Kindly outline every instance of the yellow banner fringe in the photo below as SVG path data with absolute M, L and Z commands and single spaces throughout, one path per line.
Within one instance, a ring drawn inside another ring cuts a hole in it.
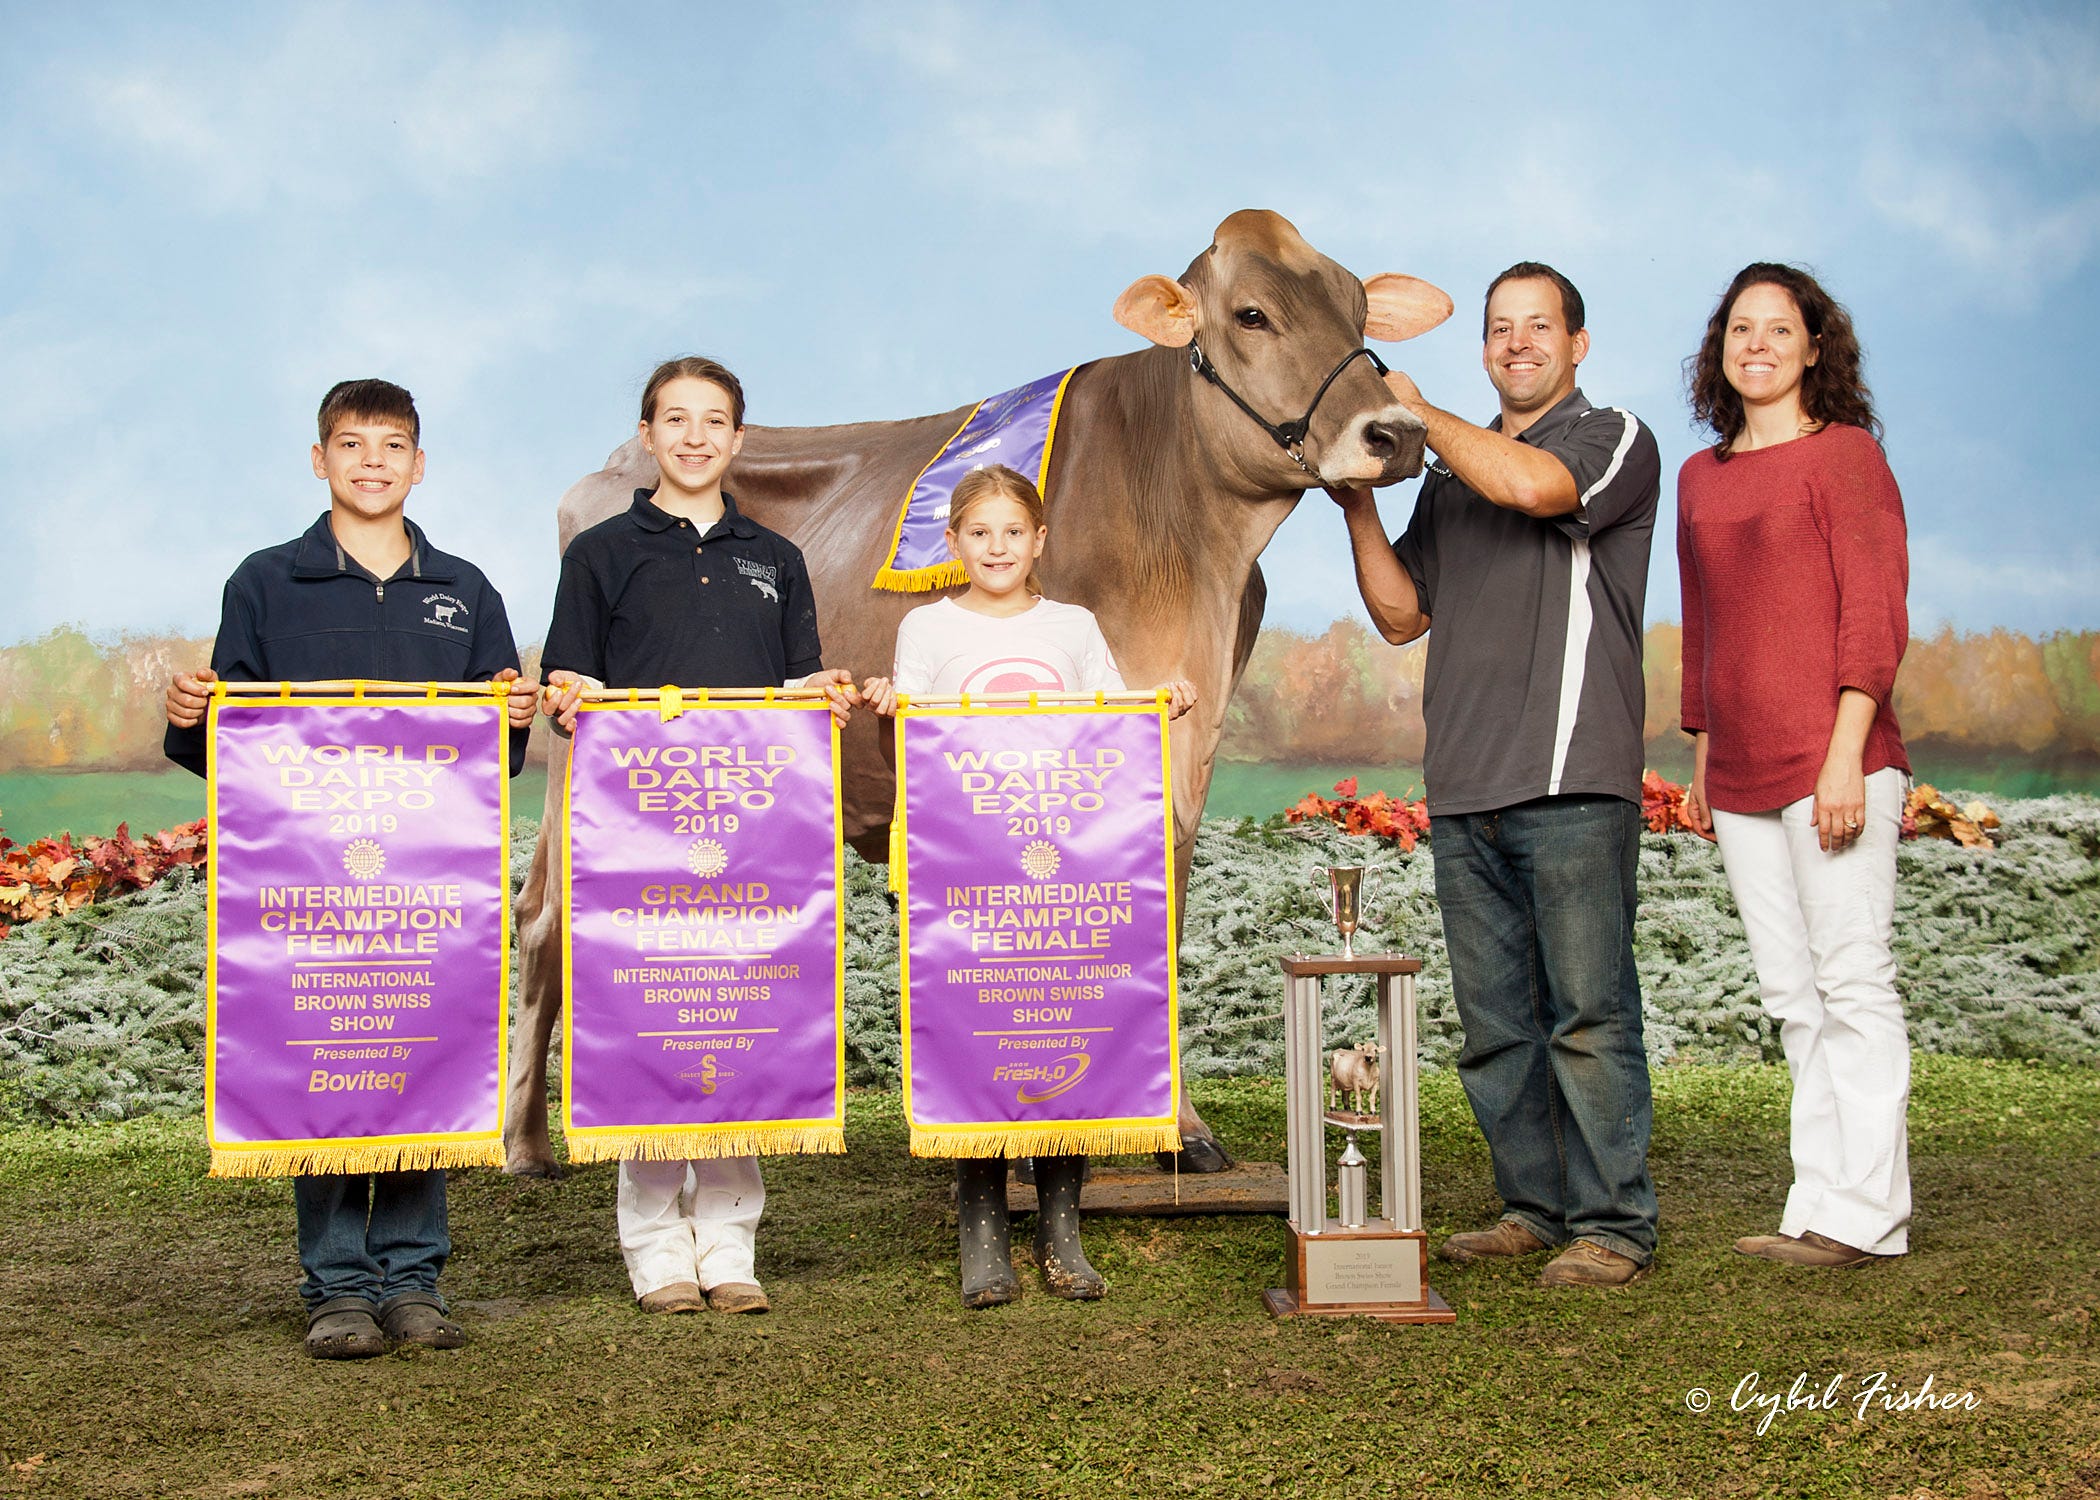
M 572 1128 L 566 1133 L 569 1161 L 580 1164 L 627 1159 L 661 1160 L 714 1159 L 747 1156 L 807 1154 L 844 1154 L 846 1149 L 842 1124 L 743 1126 L 664 1130 L 650 1133 L 617 1133 L 581 1135 Z
M 886 564 L 880 568 L 872 584 L 873 589 L 894 592 L 927 592 L 962 584 L 968 581 L 965 566 L 959 561 L 951 560 L 944 563 L 915 568 L 899 569 Z
M 337 1145 L 310 1147 L 212 1148 L 208 1176 L 220 1178 L 269 1178 L 295 1176 L 341 1175 L 461 1167 L 504 1167 L 507 1155 L 501 1140 L 482 1142 L 416 1142 L 364 1145 Z
M 1109 1155 L 1181 1150 L 1182 1141 L 1176 1122 L 1158 1124 L 1089 1125 L 1083 1122 L 968 1128 L 912 1129 L 910 1151 L 914 1157 L 941 1158 L 1013 1157 L 1047 1155 Z

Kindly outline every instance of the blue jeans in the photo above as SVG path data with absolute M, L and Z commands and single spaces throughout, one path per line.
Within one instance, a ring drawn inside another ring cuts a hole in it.
M 410 1294 L 442 1307 L 436 1296 L 436 1281 L 450 1253 L 445 1171 L 433 1170 L 306 1176 L 295 1178 L 299 1257 L 304 1274 L 299 1291 L 309 1313 L 335 1303 L 365 1303 L 375 1312 Z
M 1459 1074 L 1489 1149 L 1505 1212 L 1550 1245 L 1583 1238 L 1646 1264 L 1656 1249 L 1657 1201 L 1646 1162 L 1652 1114 L 1639 985 L 1632 948 L 1640 826 L 1639 807 L 1615 796 L 1548 797 L 1489 812 L 1433 817 L 1431 847 L 1457 1007 L 1464 1032 Z

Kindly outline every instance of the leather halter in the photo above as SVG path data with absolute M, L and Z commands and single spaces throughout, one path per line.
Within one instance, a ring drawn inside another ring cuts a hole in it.
M 1367 359 L 1381 378 L 1388 373 L 1388 368 L 1376 353 L 1367 347 L 1360 347 L 1345 355 L 1320 385 L 1304 415 L 1295 421 L 1278 424 L 1269 423 L 1244 399 L 1225 382 L 1216 367 L 1200 347 L 1200 343 L 1192 338 L 1189 357 L 1190 367 L 1196 374 L 1215 386 L 1271 437 L 1299 467 L 1317 482 L 1321 476 L 1304 460 L 1303 449 L 1311 421 L 1321 401 L 1335 380 L 1359 357 Z

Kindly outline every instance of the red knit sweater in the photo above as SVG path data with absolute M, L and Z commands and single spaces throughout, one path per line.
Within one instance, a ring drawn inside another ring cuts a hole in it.
M 1720 461 L 1707 449 L 1688 459 L 1680 472 L 1678 541 L 1683 598 L 1682 721 L 1685 731 L 1709 734 L 1705 789 L 1711 807 L 1741 813 L 1771 810 L 1812 794 L 1828 750 L 1841 688 L 1862 690 L 1880 706 L 1865 745 L 1863 772 L 1910 767 L 1889 698 L 1908 637 L 1906 532 L 1900 493 L 1876 440 L 1862 428 L 1835 424 L 1815 434 Z

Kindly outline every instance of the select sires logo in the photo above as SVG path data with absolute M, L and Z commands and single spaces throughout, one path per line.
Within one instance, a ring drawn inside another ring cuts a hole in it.
M 712 1052 L 704 1055 L 698 1067 L 682 1071 L 678 1076 L 682 1079 L 698 1083 L 702 1095 L 712 1095 L 717 1091 L 720 1081 L 736 1077 L 736 1072 L 720 1065 Z
M 1090 1059 L 1087 1054 L 1073 1053 L 1046 1064 L 1013 1063 L 997 1065 L 993 1073 L 993 1081 L 1017 1083 L 1016 1101 L 1025 1104 L 1039 1103 L 1058 1097 L 1075 1087 L 1087 1071 Z
M 464 602 L 454 596 L 441 592 L 428 595 L 421 601 L 426 613 L 422 623 L 437 626 L 460 633 L 471 633 L 471 625 L 464 622 L 470 612 Z

